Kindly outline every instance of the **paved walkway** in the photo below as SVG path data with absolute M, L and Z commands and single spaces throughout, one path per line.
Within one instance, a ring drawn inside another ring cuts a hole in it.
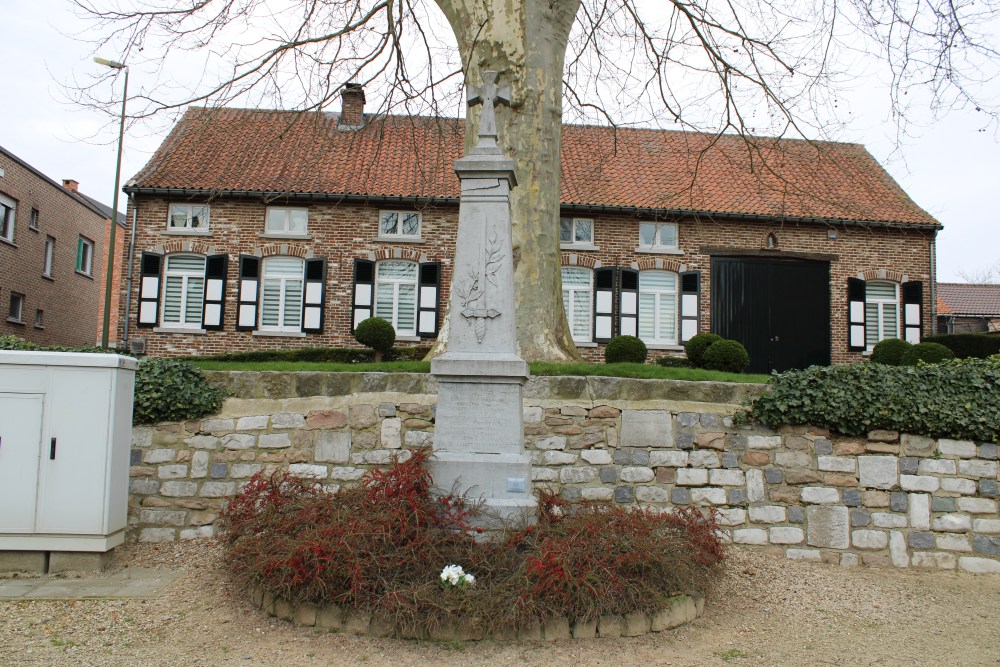
M 0 600 L 46 599 L 51 600 L 82 599 L 150 598 L 159 595 L 167 586 L 180 577 L 180 573 L 157 569 L 143 568 L 128 568 L 113 575 L 76 578 L 39 577 L 0 579 Z

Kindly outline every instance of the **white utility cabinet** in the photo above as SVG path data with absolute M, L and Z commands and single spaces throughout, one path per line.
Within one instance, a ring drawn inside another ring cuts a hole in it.
M 134 379 L 137 360 L 121 355 L 17 351 L 0 351 L 0 551 L 39 551 L 106 552 L 124 541 L 126 529 Z

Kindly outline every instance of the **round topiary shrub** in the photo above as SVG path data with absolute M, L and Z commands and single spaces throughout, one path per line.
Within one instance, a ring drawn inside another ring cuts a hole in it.
M 135 379 L 133 423 L 140 424 L 194 419 L 220 411 L 224 395 L 223 391 L 209 383 L 199 369 L 185 362 L 173 359 L 147 357 L 140 360 Z
M 895 338 L 880 340 L 873 348 L 871 356 L 871 362 L 894 366 L 904 365 L 903 359 L 905 354 L 913 345 L 905 340 Z
M 685 345 L 685 353 L 691 365 L 696 368 L 703 368 L 703 356 L 708 347 L 716 342 L 724 340 L 720 335 L 709 333 L 704 333 L 693 336 Z
M 742 373 L 749 364 L 749 356 L 743 345 L 736 340 L 720 340 L 711 344 L 705 351 L 702 358 L 703 367 L 710 370 L 715 370 L 733 373 Z
M 940 343 L 925 342 L 910 346 L 904 354 L 902 364 L 911 366 L 916 365 L 920 361 L 933 364 L 955 358 L 954 352 Z
M 395 341 L 396 333 L 391 323 L 384 319 L 376 317 L 372 317 L 362 321 L 355 329 L 354 336 L 359 343 L 375 350 L 375 362 L 381 362 L 383 354 L 392 349 Z
M 647 356 L 647 347 L 639 338 L 632 336 L 622 335 L 614 337 L 606 346 L 604 355 L 606 363 L 645 363 Z

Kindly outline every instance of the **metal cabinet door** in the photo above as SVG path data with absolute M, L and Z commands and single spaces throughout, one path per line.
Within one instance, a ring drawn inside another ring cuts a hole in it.
M 35 529 L 37 482 L 43 414 L 44 394 L 32 393 L 4 393 L 0 394 L 0 533 L 32 533 Z

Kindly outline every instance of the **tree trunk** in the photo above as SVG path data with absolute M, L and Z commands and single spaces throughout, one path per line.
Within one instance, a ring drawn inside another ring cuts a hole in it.
M 511 107 L 497 108 L 498 142 L 505 154 L 514 160 L 518 186 L 512 190 L 511 204 L 518 352 L 524 360 L 565 361 L 580 359 L 568 328 L 561 295 L 559 235 L 562 99 L 562 77 L 568 36 L 580 4 L 579 0 L 522 0 L 516 3 L 499 0 L 436 0 L 455 32 L 468 84 L 479 86 L 483 69 L 499 71 L 498 85 L 511 84 Z M 466 147 L 474 146 L 477 135 L 480 107 L 469 108 L 466 120 Z M 444 327 L 433 353 L 442 352 L 447 343 L 447 331 Z

